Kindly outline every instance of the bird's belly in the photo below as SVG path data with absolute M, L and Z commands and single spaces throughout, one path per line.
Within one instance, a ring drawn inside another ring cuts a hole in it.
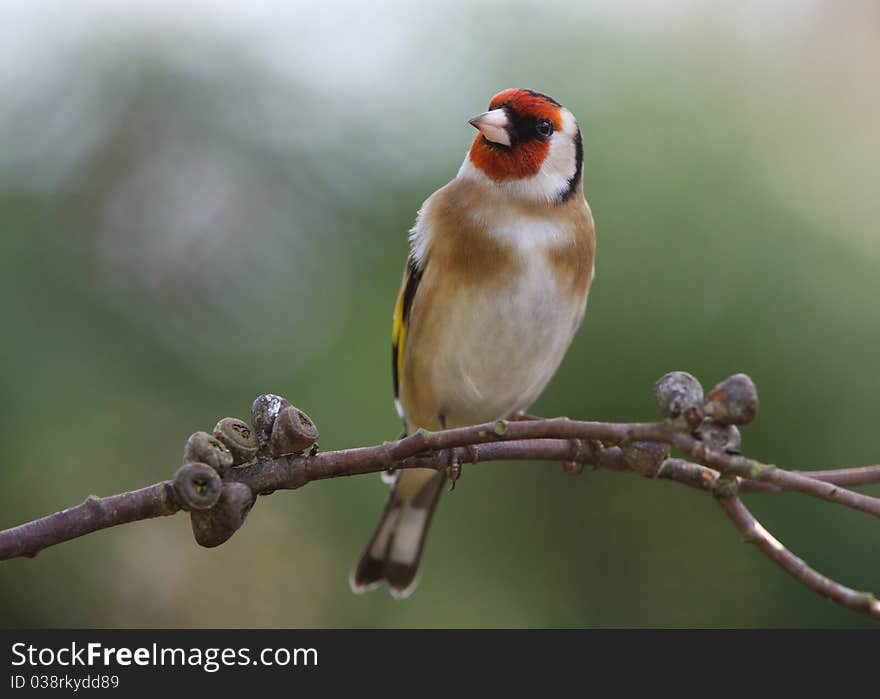
M 575 333 L 584 309 L 585 298 L 575 298 L 567 289 L 560 289 L 546 269 L 539 268 L 502 287 L 475 293 L 473 289 L 466 289 L 449 299 L 447 332 L 439 338 L 433 353 L 430 372 L 438 413 L 445 417 L 448 426 L 472 424 L 496 419 L 527 408 L 538 396 L 556 371 Z

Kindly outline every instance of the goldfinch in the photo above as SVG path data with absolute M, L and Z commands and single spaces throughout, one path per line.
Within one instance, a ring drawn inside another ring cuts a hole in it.
M 593 218 L 583 193 L 583 150 L 581 133 L 572 113 L 549 96 L 525 89 L 507 89 L 492 97 L 488 110 L 468 121 L 479 131 L 455 179 L 426 199 L 410 232 L 410 250 L 393 316 L 392 361 L 395 403 L 408 432 L 458 427 L 522 414 L 538 397 L 558 367 L 583 318 L 594 272 L 595 240 Z M 392 595 L 405 598 L 414 589 L 429 522 L 449 474 L 431 469 L 409 469 L 398 472 L 393 490 L 376 531 L 351 576 L 351 589 L 361 593 L 386 580 Z

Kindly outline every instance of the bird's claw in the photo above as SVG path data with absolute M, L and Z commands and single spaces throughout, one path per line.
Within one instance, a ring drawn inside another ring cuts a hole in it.
M 458 450 L 454 448 L 449 450 L 449 460 L 446 469 L 446 475 L 450 482 L 450 492 L 454 490 L 461 475 L 461 461 L 458 455 Z

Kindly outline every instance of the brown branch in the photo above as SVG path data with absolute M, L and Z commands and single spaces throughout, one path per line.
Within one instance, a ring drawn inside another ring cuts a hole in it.
M 78 505 L 21 525 L 0 532 L 0 560 L 24 556 L 33 557 L 44 548 L 110 527 L 146 519 L 175 514 L 181 509 L 174 499 L 168 482 L 154 484 L 140 489 L 102 498 L 92 495 Z
M 704 404 L 701 387 L 691 376 L 676 371 L 657 382 L 657 402 L 667 419 L 658 423 L 615 423 L 576 421 L 565 418 L 500 421 L 430 433 L 422 430 L 398 440 L 375 446 L 317 453 L 316 445 L 306 453 L 282 453 L 312 446 L 318 437 L 317 429 L 307 416 L 280 396 L 260 396 L 253 406 L 253 430 L 243 421 L 224 417 L 211 434 L 200 432 L 189 437 L 184 452 L 184 464 L 171 480 L 105 498 L 90 497 L 80 505 L 0 532 L 0 560 L 37 554 L 42 549 L 102 529 L 134 521 L 190 511 L 195 538 L 202 546 L 216 546 L 227 540 L 242 525 L 257 496 L 300 487 L 312 481 L 406 468 L 447 468 L 452 449 L 463 463 L 520 460 L 560 461 L 568 472 L 580 472 L 585 466 L 635 473 L 651 478 L 668 480 L 713 493 L 735 526 L 784 569 L 812 589 L 856 611 L 878 617 L 877 602 L 866 593 L 858 593 L 813 571 L 782 547 L 744 508 L 736 492 L 798 492 L 880 516 L 880 500 L 844 487 L 880 483 L 880 465 L 818 471 L 788 471 L 741 456 L 739 432 L 734 421 L 752 420 L 756 411 L 756 395 L 749 378 L 738 374 L 715 387 Z M 670 446 L 678 449 L 694 461 L 668 458 Z
M 853 610 L 880 620 L 880 602 L 872 593 L 854 590 L 831 579 L 810 567 L 801 559 L 793 554 L 777 539 L 765 529 L 736 496 L 717 497 L 717 502 L 747 543 L 753 543 L 766 555 L 786 571 L 791 576 L 819 594 Z

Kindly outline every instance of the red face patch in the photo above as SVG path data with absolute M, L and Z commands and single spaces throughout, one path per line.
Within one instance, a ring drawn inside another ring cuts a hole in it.
M 530 178 L 538 173 L 549 151 L 549 143 L 545 141 L 533 141 L 526 143 L 520 143 L 510 148 L 499 146 L 488 141 L 480 134 L 475 139 L 470 150 L 470 158 L 474 165 L 492 179 L 499 181 Z
M 517 139 L 510 148 L 490 142 L 479 133 L 475 139 L 470 150 L 470 158 L 473 164 L 492 179 L 499 181 L 530 178 L 537 175 L 550 149 L 549 141 L 532 138 Z M 503 91 L 494 96 L 490 102 L 489 109 L 506 108 L 514 119 L 548 120 L 553 124 L 554 130 L 560 130 L 562 126 L 561 108 L 559 104 L 544 95 L 521 89 L 514 88 Z

